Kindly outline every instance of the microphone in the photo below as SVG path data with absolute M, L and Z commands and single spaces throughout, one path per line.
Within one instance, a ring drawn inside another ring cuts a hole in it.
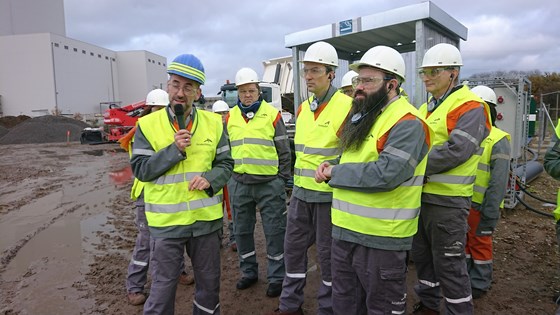
M 175 115 L 176 115 L 179 127 L 179 129 L 185 129 L 185 125 L 184 112 L 183 106 L 180 104 L 175 104 L 173 108 L 174 110 Z

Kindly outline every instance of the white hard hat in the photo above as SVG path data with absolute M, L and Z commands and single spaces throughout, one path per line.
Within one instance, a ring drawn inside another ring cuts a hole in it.
M 497 98 L 495 92 L 490 88 L 486 86 L 482 85 L 479 85 L 475 87 L 470 90 L 477 95 L 483 100 L 487 103 L 491 103 L 495 105 L 497 104 L 496 102 Z
M 369 49 L 362 57 L 359 62 L 349 65 L 350 69 L 357 71 L 360 66 L 368 66 L 380 69 L 398 76 L 404 82 L 405 68 L 405 63 L 401 54 L 393 48 L 380 45 Z
M 439 67 L 443 66 L 458 67 L 463 65 L 462 58 L 460 53 L 458 49 L 454 46 L 450 44 L 445 43 L 441 43 L 434 46 L 427 50 L 424 56 L 423 61 L 421 68 L 430 67 Z
M 241 68 L 236 74 L 235 79 L 235 83 L 236 87 L 246 84 L 250 83 L 254 83 L 258 84 L 259 82 L 258 76 L 256 72 L 253 69 L 249 68 Z
M 219 100 L 212 105 L 212 112 L 216 113 L 223 112 L 227 112 L 230 110 L 229 106 L 225 101 Z
M 167 92 L 161 89 L 154 89 L 147 94 L 146 99 L 146 105 L 155 106 L 167 106 L 169 103 L 169 97 Z
M 319 63 L 331 66 L 338 67 L 338 55 L 335 48 L 331 44 L 321 41 L 320 41 L 311 45 L 306 51 L 302 62 L 312 62 Z
M 358 76 L 358 73 L 352 70 L 349 70 L 343 77 L 341 83 L 341 88 L 347 87 L 348 86 L 352 86 L 352 79 L 357 76 Z

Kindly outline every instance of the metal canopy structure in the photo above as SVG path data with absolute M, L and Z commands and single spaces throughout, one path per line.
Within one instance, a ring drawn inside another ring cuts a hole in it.
M 407 65 L 407 82 L 404 87 L 411 97 L 411 102 L 417 106 L 425 102 L 425 91 L 416 74 L 416 65 L 420 64 L 426 50 L 436 44 L 444 42 L 455 45 L 459 48 L 460 39 L 467 40 L 467 28 L 430 1 L 418 4 L 412 5 L 370 15 L 337 22 L 314 28 L 285 35 L 285 46 L 292 49 L 292 55 L 295 66 L 303 57 L 304 52 L 313 42 L 324 41 L 334 46 L 338 53 L 339 59 L 344 60 L 337 71 L 337 77 L 341 77 L 348 69 L 348 65 L 357 60 L 369 49 L 378 45 L 383 45 L 391 47 L 402 53 Z M 300 82 L 299 67 L 294 67 L 294 92 L 295 104 L 301 104 L 302 90 L 306 87 Z

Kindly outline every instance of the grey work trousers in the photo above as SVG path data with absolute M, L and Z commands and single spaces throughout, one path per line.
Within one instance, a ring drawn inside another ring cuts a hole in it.
M 147 277 L 149 265 L 151 242 L 150 234 L 146 217 L 144 199 L 141 197 L 135 201 L 136 211 L 136 215 L 135 222 L 138 232 L 135 244 L 130 262 L 129 261 L 126 283 L 127 292 L 131 293 L 144 292 L 144 288 L 147 281 Z M 181 266 L 181 270 L 185 269 L 184 262 L 183 260 L 183 266 Z
M 292 196 L 288 212 L 288 219 L 286 235 L 284 246 L 285 250 L 286 278 L 284 278 L 279 307 L 280 311 L 296 311 L 301 307 L 304 301 L 304 289 L 306 282 L 306 277 L 308 260 L 307 251 L 315 242 L 317 250 L 322 282 L 318 290 L 318 314 L 333 314 L 332 305 L 331 248 L 332 236 L 331 203 L 309 203 Z
M 406 263 L 407 255 L 406 251 L 396 251 L 384 250 L 366 247 L 362 245 L 341 240 L 333 239 L 331 257 L 333 283 L 332 288 L 333 314 L 348 315 L 346 314 L 365 315 L 404 314 L 406 309 L 406 278 L 407 268 Z
M 286 193 L 284 187 L 284 180 L 277 178 L 269 182 L 257 184 L 244 184 L 231 179 L 228 184 L 228 188 L 233 221 L 233 227 L 242 276 L 253 279 L 258 278 L 258 266 L 255 247 L 254 232 L 256 221 L 256 209 L 258 208 L 260 213 L 266 242 L 267 260 L 267 279 L 269 283 L 282 283 L 285 274 L 284 259 L 284 238 L 286 230 Z
M 418 226 L 418 231 L 413 240 L 411 256 L 416 267 L 418 282 L 414 289 L 423 304 L 428 308 L 439 311 L 443 293 L 445 309 L 445 314 L 473 314 L 473 305 L 470 282 L 466 264 L 465 248 L 467 228 L 468 228 L 467 220 L 469 209 L 447 207 L 430 204 L 422 204 Z
M 220 314 L 219 294 L 220 284 L 220 242 L 219 230 L 208 234 L 196 237 L 182 238 L 153 238 L 152 255 L 150 263 L 152 268 L 152 282 L 150 294 L 144 305 L 144 315 L 161 314 L 169 315 L 174 314 L 176 290 L 179 276 L 182 270 L 183 254 L 185 250 L 191 259 L 195 278 L 195 289 L 193 303 L 193 315 Z

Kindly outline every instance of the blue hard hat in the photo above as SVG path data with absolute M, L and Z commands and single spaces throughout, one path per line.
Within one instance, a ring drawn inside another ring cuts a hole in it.
M 169 74 L 175 74 L 195 81 L 203 85 L 205 82 L 205 76 L 204 67 L 200 60 L 195 56 L 191 54 L 183 54 L 178 56 L 169 64 L 167 72 Z

